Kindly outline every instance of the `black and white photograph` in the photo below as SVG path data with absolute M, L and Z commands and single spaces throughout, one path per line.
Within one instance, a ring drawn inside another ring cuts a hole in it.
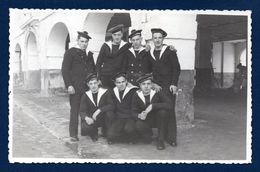
M 9 14 L 9 134 L 9 162 L 14 163 L 44 163 L 48 162 L 65 163 L 205 163 L 241 164 L 251 163 L 252 148 L 251 71 L 251 11 L 183 10 L 97 10 L 79 9 L 75 10 L 51 9 L 10 9 Z

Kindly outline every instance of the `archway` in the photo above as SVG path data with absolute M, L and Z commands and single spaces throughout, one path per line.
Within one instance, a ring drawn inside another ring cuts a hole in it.
M 23 82 L 22 69 L 21 51 L 21 47 L 20 44 L 17 43 L 15 47 L 14 61 L 13 62 L 14 68 L 13 72 L 14 76 L 13 75 L 14 83 L 15 85 L 19 84 Z
M 87 15 L 87 16 L 84 22 L 83 29 L 84 30 L 88 32 L 89 32 L 90 36 L 94 38 L 95 41 L 91 41 L 89 45 L 89 49 L 93 51 L 95 60 L 101 47 L 103 43 L 109 39 L 109 35 L 107 35 L 107 30 L 117 24 L 124 24 L 126 28 L 124 38 L 126 38 L 128 34 L 128 27 L 132 25 L 131 24 L 130 15 L 127 13 L 96 13 L 92 12 Z
M 89 33 L 91 37 L 95 39 L 95 41 L 90 41 L 89 45 L 89 49 L 90 49 L 94 52 L 94 56 L 96 57 L 101 47 L 105 40 L 106 30 L 111 18 L 115 14 L 113 13 L 96 13 L 92 12 L 88 14 L 84 22 L 83 29 Z
M 37 42 L 36 41 L 36 37 L 34 33 L 30 32 L 27 40 L 27 52 L 28 68 L 30 70 L 38 70 L 40 67 L 38 52 Z
M 52 58 L 57 58 L 61 60 L 62 60 L 64 53 L 69 47 L 70 37 L 68 30 L 65 24 L 61 22 L 57 23 L 52 27 L 52 28 L 48 38 L 47 47 L 47 56 L 48 60 L 52 61 L 54 59 Z M 50 65 L 55 65 L 50 63 L 48 66 L 55 69 L 57 68 L 53 66 L 49 66 Z M 59 65 L 58 69 L 60 69 L 60 65 L 62 64 L 57 64 Z
M 70 37 L 69 31 L 67 27 L 64 23 L 60 22 L 58 22 L 52 27 L 48 38 L 47 45 L 47 67 L 48 71 L 46 71 L 46 73 L 48 77 L 44 78 L 44 88 L 48 88 L 49 89 L 54 90 L 58 88 L 64 88 L 64 84 L 61 73 L 60 69 L 61 69 L 63 57 L 65 52 L 69 47 Z
M 37 43 L 35 34 L 32 32 L 30 32 L 27 39 L 26 45 L 26 49 L 27 53 L 26 52 L 27 58 L 26 56 L 27 62 L 27 66 L 26 83 L 26 87 L 29 89 L 40 89 L 41 87 L 41 80 L 40 67 L 40 63 L 38 51 Z

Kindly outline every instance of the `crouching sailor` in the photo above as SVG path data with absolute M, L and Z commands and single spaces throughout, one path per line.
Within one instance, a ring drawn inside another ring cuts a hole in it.
M 103 127 L 106 131 L 111 125 L 112 121 L 114 117 L 114 107 L 112 99 L 110 94 L 108 90 L 103 88 L 99 87 L 100 83 L 97 78 L 97 74 L 89 74 L 86 79 L 86 83 L 89 87 L 89 91 L 85 92 L 81 99 L 80 108 L 79 115 L 80 113 L 82 124 L 82 135 L 84 136 L 89 135 L 93 141 L 97 141 L 98 139 L 98 127 Z
M 126 73 L 122 72 L 118 72 L 113 78 L 114 82 L 116 86 L 113 90 L 111 94 L 115 105 L 115 110 L 116 118 L 113 122 L 112 126 L 108 132 L 108 143 L 111 144 L 116 141 L 125 141 L 129 143 L 134 143 L 136 138 L 135 127 L 135 118 L 132 116 L 131 111 L 131 105 L 132 97 L 135 92 L 135 91 L 139 88 L 128 83 L 126 76 Z
M 165 149 L 164 140 L 166 125 L 167 114 L 168 115 L 171 108 L 171 102 L 169 98 L 165 96 L 163 92 L 157 92 L 152 89 L 152 81 L 153 79 L 151 74 L 143 74 L 136 80 L 139 84 L 140 88 L 133 96 L 132 101 L 132 115 L 136 117 L 136 129 L 140 135 L 144 142 L 149 143 L 152 141 L 152 128 L 155 126 L 158 130 L 158 136 L 156 145 L 158 150 L 162 150 Z

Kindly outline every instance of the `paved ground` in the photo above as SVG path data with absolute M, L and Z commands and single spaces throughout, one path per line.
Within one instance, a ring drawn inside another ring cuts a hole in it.
M 54 136 L 50 133 L 48 131 L 44 126 L 38 124 L 37 122 L 22 111 L 16 106 L 14 108 L 13 129 L 13 157 L 17 157 L 21 158 L 26 157 L 34 158 L 32 157 L 53 158 L 79 158 L 76 154 L 72 152 L 72 150 L 67 147 L 65 147 L 63 142 Z
M 122 144 L 107 145 L 106 141 L 101 137 L 97 143 L 93 143 L 88 137 L 80 137 L 80 142 L 71 144 L 68 140 L 68 124 L 69 110 L 68 97 L 63 95 L 50 97 L 42 97 L 36 92 L 14 89 L 14 134 L 13 157 L 23 156 L 34 157 L 78 157 L 82 158 L 117 159 L 159 159 L 182 160 L 242 160 L 246 158 L 246 102 L 240 96 L 236 97 L 232 96 L 221 96 L 195 99 L 195 120 L 193 124 L 185 126 L 179 124 L 178 139 L 178 146 L 174 148 L 167 145 L 165 150 L 161 151 L 156 150 L 154 142 L 150 145 L 138 144 L 134 145 Z

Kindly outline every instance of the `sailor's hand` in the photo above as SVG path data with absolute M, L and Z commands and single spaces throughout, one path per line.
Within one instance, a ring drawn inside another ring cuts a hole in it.
M 86 122 L 89 126 L 90 125 L 94 123 L 94 120 L 93 119 L 89 117 L 85 117 Z
M 148 114 L 144 111 L 142 112 L 139 114 L 138 113 L 138 118 L 142 120 L 145 120 L 147 115 Z
M 73 95 L 71 94 L 75 94 L 75 90 L 73 86 L 69 86 L 67 92 L 68 90 L 68 94 Z
M 153 83 L 152 88 L 157 92 L 158 92 L 162 90 L 162 87 L 155 83 Z
M 170 85 L 170 93 L 171 91 L 174 95 L 177 94 L 178 88 L 174 85 Z
M 169 45 L 169 49 L 172 51 L 177 52 L 177 50 L 173 45 Z

